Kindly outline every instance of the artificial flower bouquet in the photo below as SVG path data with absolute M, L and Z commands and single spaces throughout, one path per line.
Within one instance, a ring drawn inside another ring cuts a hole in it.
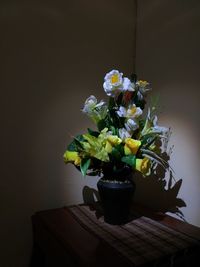
M 146 101 L 146 96 L 149 90 L 151 90 L 150 85 L 147 81 L 137 80 L 136 75 L 132 75 L 130 79 L 124 76 L 117 70 L 113 70 L 105 75 L 103 86 L 105 92 L 109 97 L 108 104 L 102 100 L 98 102 L 95 96 L 91 96 L 86 100 L 82 111 L 90 117 L 96 125 L 97 129 L 93 130 L 88 128 L 87 132 L 76 136 L 68 146 L 64 156 L 64 162 L 73 164 L 81 171 L 83 175 L 103 176 L 110 180 L 121 180 L 125 179 L 122 174 L 126 170 L 133 172 L 138 171 L 144 176 L 150 175 L 156 168 L 158 164 L 167 169 L 169 167 L 167 162 L 162 158 L 162 154 L 169 136 L 169 128 L 157 126 L 157 117 L 155 114 L 156 108 L 154 104 L 144 112 Z

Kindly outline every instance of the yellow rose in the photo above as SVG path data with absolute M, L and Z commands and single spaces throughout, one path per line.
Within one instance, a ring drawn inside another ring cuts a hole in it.
M 150 169 L 151 163 L 149 159 L 145 157 L 146 158 L 140 159 L 136 159 L 136 170 L 137 170 L 143 174 L 146 175 L 150 174 Z
M 136 140 L 131 138 L 126 138 L 125 140 L 125 144 L 124 149 L 125 155 L 136 154 L 141 144 L 141 141 L 140 140 Z
M 79 166 L 81 162 L 81 158 L 79 157 L 78 152 L 73 151 L 69 151 L 67 150 L 64 154 L 64 161 L 65 163 L 69 163 L 69 162 L 73 163 L 78 166 Z
M 105 149 L 108 153 L 111 153 L 112 151 L 113 146 L 120 144 L 122 141 L 118 136 L 114 135 L 113 136 L 111 135 L 107 137 L 107 139 Z

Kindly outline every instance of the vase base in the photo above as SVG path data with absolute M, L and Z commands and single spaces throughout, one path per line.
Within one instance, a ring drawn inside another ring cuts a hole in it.
M 114 225 L 122 225 L 128 223 L 130 220 L 130 211 L 133 194 L 135 190 L 135 184 L 132 182 L 128 181 L 124 182 L 108 181 L 102 179 L 98 181 L 97 185 L 102 206 L 104 214 L 104 221 L 107 223 Z

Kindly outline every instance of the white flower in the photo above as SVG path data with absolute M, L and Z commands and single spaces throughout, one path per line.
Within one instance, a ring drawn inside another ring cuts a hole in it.
M 149 82 L 141 80 L 140 80 L 136 82 L 136 86 L 138 87 L 138 92 L 140 92 L 140 94 L 144 95 L 142 96 L 146 95 L 147 92 L 151 90 L 151 86 Z
M 125 107 L 121 106 L 120 106 L 119 110 L 115 112 L 117 113 L 119 117 L 126 117 L 127 115 L 127 111 Z
M 135 106 L 137 105 L 133 104 L 131 105 L 127 108 L 126 108 L 122 106 L 121 105 L 118 111 L 116 111 L 119 117 L 124 117 L 130 119 L 138 118 L 138 117 L 142 115 L 142 111 L 141 108 Z
M 123 82 L 123 91 L 135 91 L 135 87 L 134 83 L 131 83 L 131 82 L 128 78 L 124 77 Z
M 104 81 L 110 82 L 108 83 L 112 86 L 118 86 L 122 84 L 122 82 L 123 78 L 122 80 L 123 73 L 121 73 L 117 70 L 113 70 L 108 73 L 106 75 L 104 79 L 106 80 Z
M 89 113 L 92 109 L 94 109 L 97 103 L 97 100 L 95 96 L 91 95 L 90 97 L 86 99 L 84 106 L 85 107 L 81 110 L 85 113 Z
M 125 77 L 123 79 L 123 73 L 121 73 L 117 70 L 113 70 L 106 74 L 104 81 L 103 87 L 107 95 L 113 97 L 117 96 L 120 92 L 127 91 L 133 91 L 135 90 L 135 86 L 129 79 Z
M 132 133 L 139 127 L 137 122 L 136 121 L 132 119 L 128 119 L 126 123 L 125 122 L 125 127 L 128 132 L 131 133 Z
M 130 118 L 137 118 L 142 115 L 143 112 L 142 111 L 140 107 L 136 107 L 136 106 L 134 103 L 131 107 L 130 105 L 128 109 L 127 110 L 127 117 Z
M 95 96 L 91 95 L 88 99 L 86 99 L 84 107 L 82 110 L 85 113 L 96 123 L 97 123 L 101 120 L 105 118 L 107 114 L 107 107 L 105 102 L 101 100 L 98 104 Z
M 125 128 L 120 128 L 119 131 L 119 137 L 123 140 L 132 136 L 131 135 Z
M 157 116 L 154 116 L 153 121 L 153 127 L 151 127 L 150 131 L 155 133 L 162 134 L 164 135 L 168 133 L 169 129 L 170 128 L 159 126 L 157 124 L 158 119 Z
M 123 92 L 123 87 L 122 82 L 123 84 L 123 77 L 122 79 L 123 73 L 121 73 L 117 70 L 113 70 L 106 74 L 106 76 L 104 78 L 104 82 L 103 87 L 107 95 L 110 96 L 114 97 L 120 93 L 122 90 Z
M 126 130 L 129 134 L 131 136 L 135 130 L 139 127 L 138 124 L 137 118 L 142 115 L 142 110 L 134 104 L 131 105 L 127 107 L 129 108 L 126 108 L 122 106 L 120 106 L 118 111 L 116 111 L 119 117 L 123 117 L 126 118 L 125 122 L 125 126 Z

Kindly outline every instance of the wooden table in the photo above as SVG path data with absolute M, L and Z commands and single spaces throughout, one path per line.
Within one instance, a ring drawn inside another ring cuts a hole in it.
M 34 243 L 31 267 L 38 267 L 42 266 L 49 267 L 53 266 L 58 267 L 67 266 L 71 267 L 75 266 L 100 267 L 106 266 L 125 267 L 133 267 L 133 265 L 124 257 L 108 244 L 99 238 L 83 227 L 81 225 L 72 215 L 68 207 L 38 212 L 32 216 Z M 181 230 L 187 233 L 191 233 L 200 240 L 200 229 L 194 226 L 174 218 L 170 216 L 159 213 L 154 213 L 142 207 L 135 205 L 134 210 L 138 213 L 146 216 L 165 225 L 177 230 Z M 190 266 L 199 266 L 198 252 L 190 255 Z M 183 262 L 178 265 L 173 266 L 187 266 Z

